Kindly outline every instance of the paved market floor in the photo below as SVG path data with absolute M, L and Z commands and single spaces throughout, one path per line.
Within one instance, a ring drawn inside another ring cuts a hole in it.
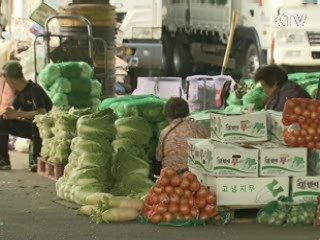
M 222 226 L 207 226 L 186 228 L 170 227 L 161 227 L 148 224 L 141 224 L 137 222 L 112 224 L 103 224 L 97 225 L 89 222 L 89 218 L 76 215 L 74 210 L 57 203 L 53 200 L 56 199 L 55 192 L 54 181 L 45 178 L 27 170 L 27 154 L 11 153 L 13 171 L 0 171 L 0 240 L 92 240 L 98 240 L 111 239 L 124 240 L 128 239 L 145 240 L 159 239 L 174 240 L 182 239 L 191 240 L 200 240 L 204 239 L 217 240 L 249 240 L 264 239 L 268 240 L 272 239 L 287 240 L 320 240 L 320 227 L 306 226 L 269 226 L 254 224 L 230 224 Z

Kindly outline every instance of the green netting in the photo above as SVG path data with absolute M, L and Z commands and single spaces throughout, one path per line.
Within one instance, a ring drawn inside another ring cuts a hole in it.
M 48 89 L 49 89 L 54 82 L 56 78 L 60 77 L 61 76 L 61 72 L 59 66 L 55 64 L 49 64 L 39 73 L 39 77 L 40 81 L 45 88 Z
M 102 90 L 102 84 L 97 80 L 91 79 L 90 82 L 91 85 L 90 90 L 90 95 L 91 97 L 95 97 L 99 98 L 101 96 Z
M 317 96 L 318 88 L 318 84 L 313 84 L 308 86 L 304 89 L 311 95 L 312 98 L 316 98 Z
M 307 73 L 303 72 L 299 72 L 301 73 L 294 73 L 288 74 L 288 79 L 290 80 L 297 81 L 302 80 L 306 78 Z
M 71 92 L 71 83 L 67 78 L 59 77 L 55 79 L 54 82 L 50 88 L 51 97 L 57 93 L 64 93 L 66 94 Z
M 67 107 L 69 106 L 68 95 L 61 93 L 56 93 L 51 99 L 54 106 L 61 108 Z
M 115 109 L 113 105 L 109 106 L 114 110 L 116 114 L 120 117 L 139 116 L 145 118 L 147 121 L 152 122 L 157 122 L 164 121 L 164 108 L 166 101 L 158 98 L 151 97 L 147 97 L 145 98 L 132 100 L 119 103 Z
M 91 97 L 88 95 L 83 94 L 79 93 L 70 93 L 68 96 L 69 105 L 74 107 L 77 108 L 83 108 L 90 107 L 92 106 Z
M 254 110 L 259 110 L 263 109 L 267 96 L 264 91 L 262 87 L 255 87 L 255 88 L 251 90 L 246 94 L 243 97 L 243 107 L 246 109 L 248 109 L 248 105 L 250 104 L 254 104 Z
M 290 206 L 290 210 L 287 216 L 287 224 L 294 225 L 298 224 L 305 225 L 312 225 L 316 216 L 317 206 L 317 202 L 308 202 L 304 203 L 301 203 Z
M 59 68 L 60 66 L 61 76 L 69 79 L 74 78 L 81 78 L 82 68 L 79 62 L 61 62 L 63 63 L 58 63 Z
M 306 78 L 315 78 L 319 79 L 320 77 L 320 72 L 310 72 L 312 73 L 307 73 L 306 76 Z
M 90 95 L 91 87 L 91 81 L 90 79 L 80 78 L 70 78 L 71 86 L 71 92 L 74 93 L 79 93 L 83 94 Z
M 257 222 L 262 224 L 281 225 L 285 223 L 286 221 L 287 215 L 290 209 L 290 206 L 286 203 L 292 203 L 292 199 L 290 198 L 285 197 L 281 197 L 277 200 L 271 202 L 266 205 L 258 212 L 257 217 Z
M 296 82 L 304 88 L 305 88 L 310 85 L 314 84 L 318 84 L 319 82 L 319 78 L 310 78 L 308 79 L 304 79 L 296 81 Z
M 108 98 L 103 100 L 99 107 L 99 110 L 103 110 L 107 108 L 112 107 L 110 106 L 116 103 L 119 103 L 123 101 L 129 101 L 137 99 L 142 99 L 148 97 L 158 98 L 151 94 L 149 95 L 136 95 L 124 96 L 113 98 Z

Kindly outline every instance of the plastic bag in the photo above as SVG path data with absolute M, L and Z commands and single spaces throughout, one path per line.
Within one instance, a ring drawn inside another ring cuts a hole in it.
M 285 223 L 286 221 L 290 206 L 285 203 L 288 201 L 292 201 L 291 199 L 283 197 L 280 197 L 277 201 L 273 201 L 264 206 L 258 213 L 257 216 L 257 222 L 263 224 L 277 225 L 281 225 Z
M 287 216 L 287 224 L 291 224 L 293 225 L 297 224 L 306 225 L 312 225 L 314 222 L 315 217 L 317 208 L 317 203 L 315 202 L 307 202 L 305 203 L 301 203 L 293 205 L 290 208 L 290 210 Z

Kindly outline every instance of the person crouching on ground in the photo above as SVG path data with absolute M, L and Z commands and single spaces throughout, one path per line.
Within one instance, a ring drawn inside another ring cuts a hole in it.
M 165 106 L 165 116 L 167 121 L 169 125 L 161 131 L 160 136 L 159 143 L 156 150 L 156 159 L 162 163 L 162 167 L 171 167 L 175 169 L 178 173 L 182 173 L 188 169 L 187 160 L 187 138 L 209 138 L 210 135 L 208 130 L 204 127 L 193 120 L 186 118 L 189 114 L 189 108 L 188 104 L 184 99 L 180 98 L 172 98 L 168 100 Z
M 31 81 L 32 80 L 27 81 L 24 77 L 22 67 L 19 62 L 11 61 L 3 65 L 1 74 L 0 75 L 13 90 L 18 92 L 13 102 L 11 107 L 7 108 L 4 113 L 0 117 L 0 170 L 10 170 L 11 166 L 8 151 L 8 146 L 9 134 L 24 138 L 32 139 L 34 150 L 33 148 L 34 159 L 36 159 L 40 154 L 42 143 L 38 129 L 32 121 L 37 114 L 44 114 L 52 109 L 52 102 L 41 86 Z M 32 169 L 30 170 L 34 171 L 37 169 Z M 36 168 L 35 164 L 34 168 Z
M 308 92 L 296 83 L 288 79 L 288 75 L 285 69 L 280 66 L 275 64 L 271 64 L 258 69 L 253 78 L 255 82 L 260 82 L 261 86 L 268 97 L 265 107 L 266 110 L 269 109 L 277 111 L 283 111 L 284 105 L 287 99 L 296 98 L 311 98 Z

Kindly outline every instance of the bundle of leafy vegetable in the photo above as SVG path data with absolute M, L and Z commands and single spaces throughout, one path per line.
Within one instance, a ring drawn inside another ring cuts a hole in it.
M 114 125 L 114 122 L 117 118 L 111 109 L 106 109 L 106 110 L 82 116 L 78 120 L 76 125 L 78 136 L 72 139 L 70 147 L 72 152 L 69 156 L 68 163 L 65 167 L 65 171 L 64 176 L 57 181 L 56 186 L 57 195 L 62 198 L 76 203 L 82 205 L 87 204 L 86 199 L 89 194 L 100 192 L 109 192 L 113 186 L 114 182 L 114 178 L 111 173 L 112 159 L 112 155 L 113 149 L 110 142 L 114 139 L 116 133 Z
M 114 123 L 117 118 L 117 117 L 111 109 L 106 109 L 104 110 L 95 112 L 95 113 L 89 115 L 81 116 L 77 122 L 77 132 L 78 136 L 88 139 L 94 140 L 97 139 L 106 139 L 111 140 L 115 139 L 116 131 Z
M 53 105 L 61 108 L 72 107 L 80 108 L 91 107 L 97 109 L 100 103 L 99 97 L 100 98 L 102 91 L 102 84 L 97 80 L 93 79 L 93 70 L 91 66 L 84 62 L 63 62 L 59 63 L 49 64 L 40 72 L 39 77 L 41 86 L 45 89 L 52 101 Z
M 132 140 L 136 143 L 140 145 L 147 144 L 152 136 L 152 131 L 146 120 L 141 117 L 124 117 L 126 118 L 121 118 L 116 121 L 115 120 L 115 125 L 117 133 L 117 139 L 122 138 L 128 138 Z
M 118 119 L 115 123 L 116 131 L 117 129 L 116 139 L 112 143 L 114 150 L 111 172 L 115 179 L 115 184 L 111 192 L 113 195 L 130 195 L 134 197 L 139 197 L 139 195 L 146 193 L 149 188 L 154 184 L 149 178 L 151 166 L 151 160 L 149 157 L 149 146 L 152 135 L 153 135 L 150 126 L 146 120 L 140 117 L 127 117 Z

